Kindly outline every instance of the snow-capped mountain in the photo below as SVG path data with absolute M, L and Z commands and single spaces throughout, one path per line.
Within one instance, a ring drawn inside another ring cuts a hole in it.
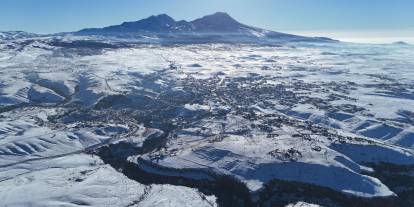
M 150 35 L 158 37 L 163 37 L 166 35 L 173 35 L 174 38 L 189 38 L 189 36 L 200 36 L 209 37 L 213 36 L 218 37 L 229 37 L 250 38 L 250 40 L 259 39 L 282 39 L 285 41 L 334 41 L 327 38 L 321 38 L 305 37 L 283 33 L 276 32 L 250 26 L 241 23 L 234 19 L 226 13 L 222 12 L 218 12 L 192 21 L 184 21 L 186 20 L 177 21 L 165 14 L 150 17 L 138 21 L 130 22 L 125 22 L 119 25 L 110 26 L 102 28 L 95 28 L 83 29 L 73 34 L 79 35 L 114 35 L 118 36 L 133 35 Z M 243 41 L 243 39 L 235 39 L 232 41 Z
M 152 16 L 138 21 L 130 22 L 125 22 L 119 25 L 110 26 L 102 28 L 83 29 L 77 32 L 79 34 L 100 34 L 123 33 L 198 33 L 243 33 L 250 30 L 253 30 L 257 32 L 264 32 L 264 30 L 244 25 L 235 20 L 226 13 L 218 12 L 211 15 L 208 15 L 190 22 L 184 20 L 178 21 L 175 20 L 171 17 L 165 14 L 161 14 L 156 16 Z

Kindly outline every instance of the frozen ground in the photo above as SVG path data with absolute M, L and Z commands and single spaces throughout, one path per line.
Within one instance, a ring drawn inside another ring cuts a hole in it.
M 0 41 L 0 199 L 8 206 L 34 205 L 95 206 L 175 206 L 179 204 L 191 206 L 213 206 L 225 203 L 217 194 L 182 186 L 173 181 L 154 184 L 143 184 L 133 178 L 124 165 L 114 169 L 107 153 L 103 157 L 101 148 L 109 148 L 113 156 L 137 167 L 141 173 L 192 180 L 215 180 L 219 177 L 228 176 L 241 183 L 252 196 L 251 202 L 260 202 L 259 196 L 269 189 L 269 183 L 279 180 L 323 187 L 345 195 L 363 199 L 392 198 L 400 199 L 400 194 L 379 176 L 375 166 L 382 163 L 404 166 L 414 166 L 414 47 L 409 45 L 371 45 L 336 43 L 315 44 L 293 43 L 278 45 L 199 44 L 191 45 L 142 45 L 99 39 L 32 37 L 16 33 L 2 33 Z M 318 206 L 299 201 L 284 203 L 290 206 Z M 23 199 L 19 196 L 25 192 L 33 192 Z
M 46 117 L 55 115 L 56 111 L 52 109 L 29 108 L 17 109 L 12 112 L 2 113 L 0 155 L 1 159 L 0 166 L 0 199 L 3 206 L 137 206 L 216 206 L 214 196 L 206 196 L 194 189 L 179 186 L 163 185 L 144 185 L 129 179 L 120 172 L 105 163 L 96 156 L 85 154 L 88 150 L 93 149 L 111 140 L 121 139 L 133 132 L 136 138 L 130 142 L 140 145 L 145 137 L 157 131 L 150 129 L 146 129 L 142 126 L 130 126 L 112 121 L 107 122 L 105 126 L 95 126 L 91 127 L 85 126 L 79 128 L 74 125 L 60 126 L 53 124 L 46 124 Z
M 162 185 L 143 185 L 129 179 L 108 165 L 103 164 L 99 158 L 81 154 L 79 155 L 70 155 L 63 157 L 27 163 L 19 164 L 15 166 L 2 168 L 1 172 L 2 186 L 0 190 L 0 198 L 2 201 L 2 206 L 171 206 L 215 206 L 215 198 L 211 196 L 208 197 L 203 195 L 196 190 L 180 186 Z

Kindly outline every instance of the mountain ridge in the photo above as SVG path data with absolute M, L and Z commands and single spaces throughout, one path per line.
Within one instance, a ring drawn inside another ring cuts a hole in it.
M 236 43 L 269 44 L 277 44 L 289 42 L 339 42 L 339 41 L 324 37 L 308 37 L 268 30 L 248 25 L 241 23 L 233 18 L 228 14 L 224 12 L 217 12 L 213 14 L 204 16 L 191 21 L 179 20 L 178 21 L 166 14 L 153 15 L 137 21 L 130 21 L 115 25 L 108 26 L 100 28 L 87 28 L 72 32 L 63 32 L 59 33 L 42 35 L 16 31 L 4 32 L 0 34 L 0 40 L 14 39 L 18 38 L 47 37 L 51 37 L 62 38 L 71 36 L 75 38 L 81 37 L 95 38 L 103 40 L 121 42 L 148 43 L 175 44 L 214 43 Z
M 86 28 L 73 33 L 76 35 L 102 35 L 111 36 L 134 35 L 144 35 L 161 36 L 165 38 L 165 35 L 173 35 L 174 38 L 183 37 L 189 38 L 193 37 L 208 36 L 215 35 L 216 39 L 218 35 L 222 38 L 235 37 L 243 38 L 240 41 L 264 39 L 281 39 L 289 41 L 336 41 L 331 39 L 323 37 L 307 37 L 284 33 L 267 30 L 243 24 L 233 18 L 228 14 L 224 12 L 217 12 L 213 14 L 204 16 L 191 21 L 181 20 L 177 21 L 173 18 L 166 14 L 153 15 L 144 19 L 136 21 L 124 22 L 118 25 L 114 25 L 101 28 Z
M 118 25 L 114 25 L 101 28 L 88 28 L 75 32 L 78 33 L 88 33 L 101 32 L 105 33 L 120 32 L 131 32 L 135 33 L 140 32 L 169 32 L 173 33 L 198 32 L 226 32 L 228 33 L 239 32 L 238 29 L 243 28 L 254 28 L 240 23 L 224 12 L 216 12 L 216 13 L 198 18 L 192 21 L 181 20 L 177 21 L 173 18 L 166 14 L 153 15 L 144 19 L 136 21 L 124 22 Z

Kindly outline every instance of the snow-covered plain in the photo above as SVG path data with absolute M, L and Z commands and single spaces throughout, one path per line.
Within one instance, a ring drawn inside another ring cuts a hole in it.
M 305 183 L 325 187 L 344 194 L 362 198 L 394 197 L 399 195 L 374 175 L 371 163 L 389 163 L 399 165 L 414 165 L 414 45 L 371 45 L 339 43 L 289 43 L 277 45 L 203 44 L 175 45 L 137 44 L 120 43 L 113 40 L 84 40 L 71 36 L 62 38 L 17 36 L 13 34 L 2 34 L 0 44 L 0 200 L 6 206 L 85 206 L 216 206 L 216 197 L 200 193 L 197 189 L 165 184 L 144 185 L 127 177 L 101 160 L 94 152 L 109 144 L 126 143 L 140 150 L 121 153 L 126 159 L 148 173 L 192 179 L 213 179 L 218 176 L 229 175 L 244 184 L 251 194 L 259 194 L 269 182 L 275 179 Z M 299 202 L 289 206 L 299 206 L 305 203 Z M 153 145 L 160 138 L 162 144 Z

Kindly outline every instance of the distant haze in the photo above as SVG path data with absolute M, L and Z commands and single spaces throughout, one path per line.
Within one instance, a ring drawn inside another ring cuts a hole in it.
M 301 35 L 306 36 L 320 36 L 327 37 L 346 42 L 363 43 L 370 43 L 385 44 L 397 42 L 402 41 L 407 43 L 414 44 L 414 31 L 401 30 L 397 31 L 306 31 L 296 30 L 294 31 L 284 31 L 284 32 Z

